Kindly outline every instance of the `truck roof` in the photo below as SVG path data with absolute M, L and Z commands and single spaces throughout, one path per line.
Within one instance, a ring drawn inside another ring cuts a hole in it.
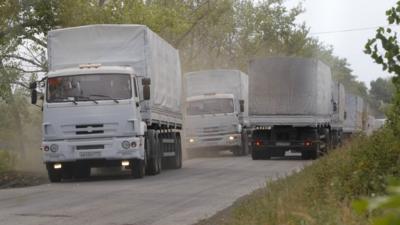
M 93 74 L 97 74 L 101 71 L 101 74 L 133 74 L 135 73 L 134 69 L 128 66 L 95 66 L 93 67 L 76 67 L 51 71 L 46 75 L 49 77 L 68 76 L 72 75 Z

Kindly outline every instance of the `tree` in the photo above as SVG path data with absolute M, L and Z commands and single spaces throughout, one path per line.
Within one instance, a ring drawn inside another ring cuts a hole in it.
M 393 106 L 388 114 L 389 121 L 393 129 L 400 135 L 400 47 L 398 39 L 397 40 L 398 33 L 390 28 L 381 27 L 377 29 L 375 37 L 369 40 L 368 41 L 365 47 L 365 53 L 371 56 L 375 63 L 380 64 L 383 70 L 393 74 L 394 76 L 392 80 L 395 87 L 395 92 L 393 100 Z M 400 25 L 400 1 L 398 1 L 395 7 L 393 7 L 386 12 L 387 18 L 389 25 Z
M 376 100 L 381 101 L 385 103 L 391 103 L 392 99 L 394 94 L 395 88 L 391 80 L 392 79 L 387 79 L 379 78 L 374 81 L 371 81 L 370 85 L 371 85 L 370 93 Z

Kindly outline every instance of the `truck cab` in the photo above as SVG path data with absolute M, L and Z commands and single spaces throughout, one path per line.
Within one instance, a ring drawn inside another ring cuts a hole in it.
M 187 124 L 188 148 L 206 148 L 228 149 L 230 148 L 236 150 L 239 146 L 241 149 L 242 141 L 241 135 L 243 130 L 242 123 L 243 119 L 242 116 L 241 105 L 239 100 L 235 98 L 233 94 L 211 94 L 189 97 L 186 102 L 187 108 L 186 114 Z
M 45 89 L 43 107 L 43 141 L 42 145 L 43 157 L 51 180 L 57 181 L 62 177 L 89 177 L 91 167 L 107 166 L 122 166 L 129 167 L 145 158 L 144 143 L 144 136 L 146 129 L 146 124 L 142 121 L 140 112 L 139 83 L 140 78 L 135 75 L 135 71 L 130 67 L 92 65 L 88 64 L 75 68 L 63 69 L 49 72 L 45 81 Z
M 205 152 L 210 151 L 216 151 L 229 150 L 236 155 L 246 155 L 248 152 L 248 137 L 247 133 L 248 121 L 248 76 L 239 70 L 206 70 L 192 72 L 185 74 L 186 88 L 185 94 L 186 102 L 185 124 L 186 138 L 186 146 L 188 150 L 189 156 L 201 155 Z
M 182 85 L 179 52 L 145 25 L 120 25 L 96 24 L 91 25 L 52 30 L 48 32 L 47 41 L 48 64 L 49 72 L 46 78 L 43 111 L 43 145 L 44 161 L 47 167 L 51 181 L 57 182 L 65 178 L 77 178 L 90 176 L 90 167 L 121 166 L 131 170 L 133 178 L 141 178 L 145 175 L 157 175 L 164 169 L 178 169 L 182 167 L 181 135 L 182 123 L 181 97 Z M 36 104 L 37 92 L 37 81 L 30 85 L 32 92 L 32 103 Z

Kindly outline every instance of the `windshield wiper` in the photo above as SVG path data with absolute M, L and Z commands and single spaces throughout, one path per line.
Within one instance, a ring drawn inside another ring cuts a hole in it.
M 79 98 L 88 99 L 86 100 L 92 101 L 96 104 L 97 104 L 99 103 L 95 100 L 87 96 L 74 96 L 75 100 L 79 100 Z
M 116 99 L 106 95 L 94 94 L 89 96 L 100 97 L 104 97 L 114 101 L 115 103 L 119 103 L 120 102 Z
M 51 99 L 50 103 L 51 101 L 51 103 L 56 102 L 56 103 L 65 102 L 71 102 L 75 104 L 76 105 L 78 104 L 77 101 L 71 99 L 57 98 L 53 98 L 55 99 Z

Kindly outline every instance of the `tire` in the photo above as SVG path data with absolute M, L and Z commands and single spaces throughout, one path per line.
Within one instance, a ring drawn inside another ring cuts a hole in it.
M 242 132 L 242 143 L 243 155 L 246 156 L 248 155 L 250 151 L 249 150 L 249 140 L 248 135 L 245 131 L 243 134 Z
M 254 152 L 254 149 L 251 153 L 251 156 L 253 160 L 263 160 L 261 159 L 269 160 L 271 158 L 270 154 L 267 153 L 269 152 L 265 152 L 258 150 L 259 151 L 255 150 Z
M 147 154 L 146 173 L 148 175 L 156 175 L 160 173 L 161 171 L 162 163 L 162 159 L 161 154 L 160 145 L 157 132 L 154 130 L 148 130 L 146 136 L 145 148 L 148 155 Z
M 163 142 L 164 139 L 168 139 L 172 138 L 171 135 L 171 133 L 159 133 L 158 138 L 159 136 L 160 145 L 160 149 L 162 160 L 162 169 L 170 169 L 171 167 L 171 162 L 170 157 L 164 157 L 164 153 L 167 152 L 171 152 L 169 148 L 171 147 L 170 145 Z
M 245 156 L 249 154 L 248 139 L 247 134 L 242 132 L 241 135 L 241 145 L 236 147 L 235 148 L 233 151 L 234 156 Z
M 232 152 L 234 156 L 241 156 L 242 154 L 242 147 L 241 146 L 238 146 L 234 147 L 234 148 Z
M 314 160 L 318 159 L 320 152 L 319 144 L 317 144 L 317 145 L 314 149 L 306 150 L 302 152 L 302 159 L 307 160 Z
M 133 165 L 132 164 L 131 172 L 132 178 L 136 179 L 140 179 L 144 177 L 146 172 L 146 169 L 145 160 L 138 159 L 134 159 L 131 161 Z
M 54 164 L 52 163 L 46 163 L 47 173 L 48 171 L 48 177 L 51 183 L 56 183 L 61 182 L 62 178 L 62 170 L 55 170 L 53 167 Z
M 325 138 L 323 139 L 325 146 L 324 150 L 323 148 L 323 153 L 326 153 L 332 149 L 331 137 L 331 133 L 329 129 L 325 128 L 323 131 Z
M 160 145 L 166 148 L 167 146 L 170 147 L 166 152 L 173 152 L 170 150 L 173 150 L 174 154 L 174 156 L 168 157 L 162 157 L 162 168 L 165 169 L 180 169 L 182 166 L 182 151 L 180 133 L 176 132 L 172 133 L 168 133 L 163 136 L 167 138 L 175 140 L 173 145 Z M 162 149 L 161 152 L 164 152 L 164 149 Z
M 175 152 L 175 156 L 172 158 L 170 158 L 170 168 L 173 169 L 178 169 L 182 168 L 182 151 L 181 138 L 180 133 L 176 132 L 173 136 L 175 140 L 175 148 L 174 146 Z

